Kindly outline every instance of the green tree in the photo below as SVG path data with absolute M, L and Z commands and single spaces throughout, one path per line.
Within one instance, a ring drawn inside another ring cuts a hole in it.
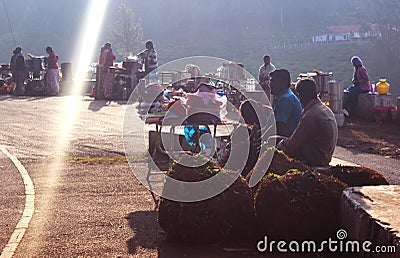
M 374 61 L 377 64 L 375 68 L 381 78 L 387 78 L 393 87 L 391 87 L 391 93 L 400 94 L 400 77 L 398 72 L 400 68 L 400 49 L 399 45 L 400 37 L 400 2 L 391 0 L 358 0 L 358 9 L 360 13 L 360 16 L 364 17 L 379 26 L 381 37 L 376 39 L 374 43 L 375 50 L 369 51 L 370 59 Z
M 397 57 L 400 57 L 400 47 L 399 49 L 398 44 L 400 37 L 400 1 L 384 0 L 367 0 L 364 4 L 364 8 L 367 8 L 367 10 L 371 16 L 372 20 L 373 20 L 379 25 L 382 36 L 382 43 L 384 43 L 386 50 Z
M 118 15 L 115 21 L 111 26 L 111 37 L 116 50 L 117 54 L 121 56 L 128 56 L 138 52 L 140 48 L 143 44 L 143 33 L 142 28 L 140 23 L 135 21 L 135 15 L 133 9 L 125 3 L 121 3 L 118 11 Z

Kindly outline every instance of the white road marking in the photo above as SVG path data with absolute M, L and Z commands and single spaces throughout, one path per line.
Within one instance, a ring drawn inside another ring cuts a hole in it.
M 35 195 L 34 186 L 32 181 L 27 171 L 20 161 L 14 156 L 8 152 L 4 146 L 0 146 L 0 150 L 12 161 L 22 177 L 24 183 L 26 200 L 25 201 L 25 206 L 22 217 L 16 226 L 14 231 L 11 236 L 7 244 L 1 253 L 0 258 L 9 258 L 13 256 L 15 251 L 22 239 L 28 227 L 30 221 L 34 213 L 34 203 Z

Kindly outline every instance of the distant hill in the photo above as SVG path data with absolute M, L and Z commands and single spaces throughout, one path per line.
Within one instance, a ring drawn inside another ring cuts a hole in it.
M 88 1 L 82 0 L 56 1 L 43 0 L 39 1 L 31 0 L 16 0 L 12 1 L 5 1 L 6 11 L 2 5 L 0 5 L 0 43 L 1 50 L 0 57 L 1 62 L 9 62 L 12 52 L 15 47 L 6 14 L 7 9 L 9 15 L 11 28 L 17 44 L 22 46 L 24 53 L 32 53 L 36 55 L 41 55 L 45 54 L 45 49 L 47 45 L 52 45 L 60 56 L 61 60 L 70 60 L 75 48 L 74 44 L 77 30 L 81 25 L 81 20 L 84 8 L 80 8 Z
M 189 1 L 173 0 L 132 1 L 112 0 L 109 5 L 102 32 L 99 39 L 94 41 L 97 51 L 104 42 L 109 40 L 109 27 L 118 17 L 118 7 L 122 1 L 132 6 L 136 17 L 143 27 L 144 39 L 152 39 L 159 54 L 160 64 L 182 57 L 198 55 L 216 56 L 245 64 L 245 68 L 255 75 L 265 53 L 270 53 L 273 62 L 279 67 L 286 67 L 291 71 L 293 79 L 301 72 L 306 72 L 315 69 L 334 72 L 336 79 L 349 82 L 352 68 L 349 61 L 352 55 L 362 55 L 373 79 L 385 76 L 385 66 L 375 64 L 380 57 L 372 51 L 371 44 L 367 42 L 361 43 L 350 42 L 325 46 L 303 46 L 291 48 L 282 48 L 282 45 L 297 42 L 311 42 L 312 36 L 328 32 L 326 27 L 334 25 L 361 25 L 369 22 L 366 17 L 359 14 L 354 1 L 346 0 L 267 0 L 193 0 Z M 22 45 L 25 54 L 30 52 L 36 55 L 43 55 L 46 45 L 52 45 L 60 57 L 60 62 L 73 62 L 72 55 L 80 47 L 75 45 L 79 30 L 83 26 L 86 5 L 91 1 L 83 0 L 55 1 L 45 0 L 15 0 L 5 2 L 12 28 L 17 44 Z M 0 49 L 0 62 L 9 63 L 12 50 L 15 47 L 4 8 L 0 6 Z
M 135 0 L 126 2 L 131 5 L 143 28 L 145 38 L 152 38 L 160 51 L 160 58 L 163 62 L 177 57 L 200 54 L 213 55 L 229 58 L 241 58 L 243 53 L 256 50 L 270 40 L 278 40 L 282 38 L 305 37 L 321 32 L 329 25 L 347 22 L 353 22 L 354 18 L 348 7 L 353 2 L 346 0 L 331 1 L 327 0 L 271 0 L 267 1 L 261 0 L 202 0 L 185 1 L 177 0 L 156 0 L 148 1 Z M 50 44 L 59 53 L 61 60 L 71 60 L 78 31 L 83 22 L 85 7 L 89 1 L 81 0 L 60 1 L 40 0 L 13 0 L 15 1 L 4 1 L 10 18 L 11 25 L 17 44 L 22 45 L 25 51 L 37 54 L 43 53 L 46 46 Z M 3 50 L 0 54 L 2 62 L 8 61 L 14 45 L 6 17 L 4 8 L 0 6 L 0 46 Z M 110 2 L 101 37 L 98 41 L 98 47 L 108 38 L 108 26 L 116 19 L 118 7 L 121 0 L 114 0 Z

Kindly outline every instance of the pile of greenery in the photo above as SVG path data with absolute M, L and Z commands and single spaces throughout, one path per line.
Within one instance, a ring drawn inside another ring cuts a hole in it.
M 179 202 L 166 199 L 161 199 L 159 209 L 159 223 L 167 234 L 167 238 L 188 242 L 212 242 L 226 240 L 238 239 L 246 236 L 246 232 L 251 233 L 255 221 L 254 214 L 253 200 L 251 194 L 251 190 L 243 178 L 239 177 L 229 188 L 220 194 L 204 201 L 192 202 Z M 197 182 L 205 180 L 219 173 L 227 173 L 208 161 L 206 164 L 196 168 L 187 167 L 177 163 L 173 164 L 168 174 L 171 178 L 182 181 L 189 182 Z M 167 181 L 165 185 L 164 191 L 176 190 L 171 188 Z
M 323 172 L 325 175 L 332 176 L 337 178 L 346 184 L 350 187 L 355 186 L 387 185 L 389 184 L 382 174 L 370 168 L 362 166 L 358 167 L 359 166 L 345 166 L 337 165 L 337 166 L 329 168 L 327 171 Z
M 270 149 L 263 154 L 253 170 L 246 178 L 248 180 L 257 168 L 266 174 L 258 185 L 251 189 L 245 180 L 241 176 L 224 192 L 207 200 L 189 203 L 172 201 L 162 198 L 159 209 L 159 223 L 166 233 L 168 238 L 192 242 L 210 242 L 237 239 L 254 241 L 266 235 L 273 239 L 302 240 L 322 240 L 334 236 L 339 228 L 340 201 L 342 192 L 347 186 L 378 185 L 389 184 L 384 177 L 378 172 L 366 167 L 337 166 L 320 173 L 313 170 L 302 163 L 291 158 L 281 151 Z M 221 173 L 231 174 L 209 161 L 197 168 L 183 166 L 180 162 L 172 165 L 168 173 L 171 178 L 187 182 L 199 182 Z M 171 189 L 167 181 L 164 191 L 177 189 Z M 267 159 L 272 153 L 273 157 L 270 166 Z
M 334 234 L 338 229 L 338 223 L 341 193 L 347 186 L 336 178 L 309 171 L 304 172 L 296 171 L 292 171 L 284 175 L 267 179 L 263 181 L 256 194 L 255 199 L 255 206 L 258 228 L 260 231 L 260 235 L 266 235 L 274 239 L 286 239 L 290 240 L 297 239 L 314 239 L 312 240 L 326 239 Z
M 282 151 L 274 148 L 270 148 L 261 154 L 259 159 L 254 168 L 246 177 L 246 181 L 249 182 L 251 177 L 255 171 L 261 172 L 263 174 L 267 174 L 266 178 L 268 178 L 268 173 L 269 174 L 279 175 L 283 175 L 287 172 L 291 170 L 305 171 L 309 170 L 309 167 L 303 163 L 295 159 L 291 158 Z M 253 194 L 255 194 L 257 189 L 260 185 L 260 182 L 252 188 Z M 271 155 L 273 155 L 271 162 L 269 163 Z M 267 168 L 267 171 L 264 170 Z

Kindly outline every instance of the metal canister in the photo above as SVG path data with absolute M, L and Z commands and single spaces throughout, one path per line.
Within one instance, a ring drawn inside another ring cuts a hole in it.
M 127 100 L 128 98 L 128 92 L 126 87 L 124 87 L 122 93 L 122 98 L 123 100 Z
M 334 113 L 340 113 L 342 110 L 342 105 L 341 88 L 339 83 L 335 80 L 331 80 L 330 82 L 329 80 L 329 105 L 331 109 Z

